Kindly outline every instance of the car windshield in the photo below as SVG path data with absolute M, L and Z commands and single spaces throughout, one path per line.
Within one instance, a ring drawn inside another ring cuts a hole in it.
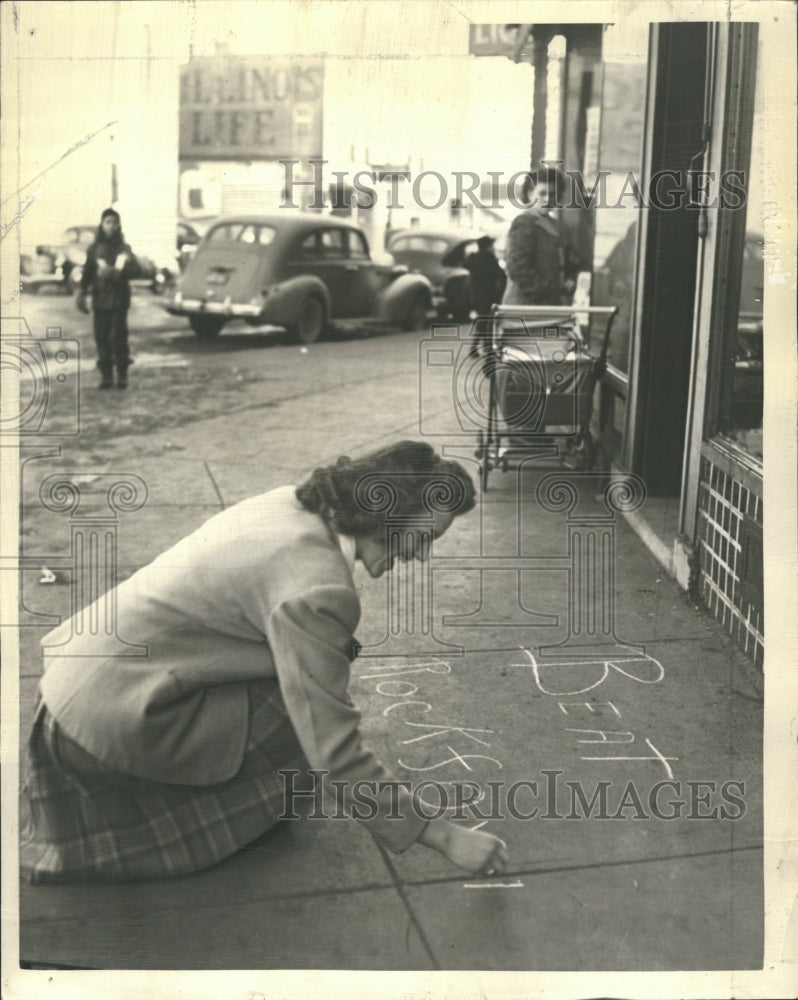
M 96 232 L 96 227 L 74 227 L 66 230 L 65 235 L 65 242 L 72 243 L 89 245 L 93 242 Z
M 441 237 L 434 237 L 418 234 L 398 237 L 391 243 L 391 251 L 419 251 L 436 255 L 440 255 L 446 252 L 450 244 L 447 240 Z
M 276 229 L 271 226 L 252 223 L 234 222 L 218 225 L 208 235 L 208 242 L 219 243 L 240 243 L 251 245 L 267 246 L 272 243 L 276 235 Z

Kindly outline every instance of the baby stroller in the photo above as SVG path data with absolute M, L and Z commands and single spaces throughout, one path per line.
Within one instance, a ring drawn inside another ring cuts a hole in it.
M 611 327 L 619 307 L 531 306 L 493 306 L 491 344 L 483 360 L 488 387 L 487 426 L 478 432 L 476 456 L 480 461 L 480 477 L 483 490 L 487 489 L 489 472 L 493 469 L 507 470 L 512 462 L 528 454 L 555 454 L 552 444 L 558 443 L 557 452 L 570 467 L 590 470 L 595 462 L 595 450 L 590 429 L 595 385 L 605 370 Z M 591 353 L 578 320 L 583 315 L 604 317 L 605 325 L 599 354 Z

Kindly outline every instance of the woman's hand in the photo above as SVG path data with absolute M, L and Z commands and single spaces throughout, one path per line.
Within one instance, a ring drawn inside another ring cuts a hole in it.
M 489 875 L 503 874 L 509 861 L 509 857 L 504 843 L 497 837 L 484 831 L 468 829 L 444 818 L 430 821 L 420 837 L 419 842 L 443 854 L 456 865 L 474 874 Z

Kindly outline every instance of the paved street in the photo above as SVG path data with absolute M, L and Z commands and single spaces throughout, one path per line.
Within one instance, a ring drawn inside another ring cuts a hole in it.
M 431 782 L 423 796 L 431 807 L 469 781 L 475 798 L 459 820 L 504 838 L 512 863 L 500 879 L 473 879 L 418 845 L 399 857 L 383 851 L 357 823 L 303 819 L 269 833 L 248 850 L 208 872 L 158 883 L 21 888 L 21 958 L 36 965 L 126 969 L 654 970 L 751 969 L 762 965 L 762 679 L 713 620 L 664 574 L 622 517 L 603 503 L 599 479 L 569 474 L 575 503 L 558 503 L 550 477 L 565 470 L 546 458 L 506 473 L 494 472 L 476 511 L 457 521 L 437 546 L 427 572 L 399 582 L 401 614 L 395 618 L 386 580 L 361 579 L 363 653 L 353 664 L 352 696 L 363 712 L 363 733 L 399 778 Z M 139 293 L 130 314 L 134 363 L 128 391 L 97 392 L 89 322 L 61 295 L 22 296 L 22 313 L 36 339 L 60 325 L 65 348 L 63 394 L 49 399 L 41 436 L 28 439 L 22 455 L 21 735 L 28 729 L 41 662 L 36 648 L 47 624 L 69 614 L 77 568 L 73 534 L 108 511 L 108 486 L 127 480 L 105 532 L 117 555 L 95 587 L 124 578 L 217 511 L 246 497 L 304 477 L 313 466 L 403 437 L 426 437 L 476 469 L 473 426 L 460 424 L 452 402 L 453 345 L 426 332 L 348 331 L 303 349 L 279 332 L 229 329 L 213 344 L 200 346 L 184 321 L 170 318 L 148 293 Z M 581 581 L 577 554 L 591 531 L 611 572 Z M 593 606 L 613 625 L 591 653 L 574 645 Z M 72 509 L 55 484 L 64 475 L 79 485 L 81 506 Z M 23 383 L 23 400 L 34 398 L 30 381 Z M 431 606 L 431 630 L 418 609 Z

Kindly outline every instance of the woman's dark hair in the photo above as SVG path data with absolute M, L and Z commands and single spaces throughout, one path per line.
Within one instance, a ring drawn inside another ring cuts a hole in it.
M 308 511 L 318 513 L 341 534 L 372 537 L 384 532 L 386 519 L 445 512 L 458 516 L 475 508 L 475 489 L 468 472 L 456 461 L 442 459 L 431 446 L 422 442 L 402 441 L 377 450 L 355 460 L 342 456 L 334 465 L 315 468 L 309 479 L 295 489 L 297 498 Z
M 543 164 L 535 170 L 527 172 L 522 185 L 521 200 L 525 205 L 531 201 L 532 192 L 539 183 L 546 183 L 554 186 L 556 203 L 561 204 L 566 196 L 566 175 L 558 167 Z

